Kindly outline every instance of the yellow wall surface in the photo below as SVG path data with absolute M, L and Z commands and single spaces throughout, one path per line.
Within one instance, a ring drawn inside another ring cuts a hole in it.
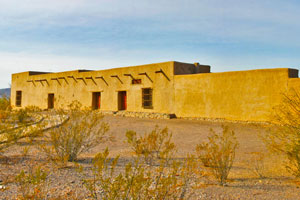
M 48 93 L 55 93 L 55 108 L 65 107 L 75 100 L 79 101 L 84 106 L 91 107 L 92 103 L 92 92 L 101 92 L 101 110 L 106 111 L 118 111 L 118 91 L 127 91 L 127 111 L 146 112 L 171 113 L 174 109 L 174 93 L 173 86 L 174 62 L 161 63 L 137 66 L 132 67 L 116 68 L 107 70 L 83 72 L 75 71 L 56 73 L 52 73 L 36 75 L 29 75 L 29 72 L 20 73 L 12 75 L 12 83 L 11 94 L 12 106 L 15 107 L 16 91 L 22 91 L 22 107 L 34 105 L 44 109 L 48 108 Z M 144 109 L 142 106 L 142 88 L 153 88 L 153 109 Z M 142 84 L 132 84 L 130 76 L 126 76 L 123 74 L 131 74 L 134 79 L 141 79 Z M 162 70 L 167 77 L 164 76 L 163 73 L 155 73 Z M 138 75 L 141 73 L 147 73 L 148 77 L 144 75 Z M 107 84 L 101 79 L 95 77 L 103 77 Z M 51 80 L 59 77 L 59 83 L 55 80 Z M 90 79 L 87 77 L 92 77 L 95 82 Z M 116 78 L 110 76 L 117 76 L 121 79 Z M 38 82 L 45 79 L 48 81 Z M 70 78 L 72 75 L 76 80 Z M 34 84 L 29 81 L 33 80 Z M 77 78 L 83 78 L 84 80 Z
M 178 75 L 174 77 L 175 89 L 175 100 L 176 104 L 175 108 L 175 112 L 178 117 L 192 117 L 215 118 L 220 118 L 230 120 L 255 121 L 269 121 L 273 106 L 278 105 L 281 101 L 282 93 L 286 91 L 288 86 L 288 69 L 268 69 L 264 70 L 256 70 L 232 72 L 202 74 L 182 75 Z
M 298 78 L 291 78 L 290 80 L 289 78 L 288 85 L 289 92 L 294 92 L 291 90 L 299 90 L 300 88 L 300 79 Z
M 16 109 L 16 91 L 22 91 L 22 108 L 33 105 L 37 106 L 43 109 L 48 109 L 48 93 L 55 93 L 55 108 L 65 107 L 75 100 L 79 101 L 84 107 L 92 107 L 92 92 L 101 92 L 101 110 L 106 111 L 118 111 L 118 91 L 127 91 L 127 111 L 138 112 L 147 112 L 176 114 L 177 117 L 213 118 L 232 120 L 251 121 L 269 121 L 274 106 L 279 105 L 282 99 L 282 94 L 290 90 L 291 87 L 300 88 L 300 81 L 297 70 L 285 68 L 216 73 L 209 73 L 210 66 L 205 65 L 182 63 L 173 61 L 168 62 L 96 71 L 75 71 L 30 75 L 34 72 L 25 72 L 12 75 L 12 83 L 11 94 L 12 106 Z M 142 105 L 142 88 L 153 88 L 153 109 L 144 109 Z M 141 84 L 132 84 L 132 78 L 125 74 L 129 74 L 135 79 L 141 79 Z M 147 73 L 148 77 L 140 73 Z M 101 79 L 98 77 L 103 77 L 106 83 Z M 118 76 L 120 80 L 115 77 L 111 76 Z

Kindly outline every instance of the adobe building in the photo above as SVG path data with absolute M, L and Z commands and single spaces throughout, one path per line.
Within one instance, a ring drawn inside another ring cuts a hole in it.
M 117 111 L 151 113 L 165 113 L 175 115 L 179 117 L 204 118 L 249 121 L 268 121 L 273 107 L 281 103 L 282 95 L 292 88 L 299 88 L 300 82 L 298 76 L 298 70 L 285 68 L 269 69 L 215 73 L 210 73 L 210 65 L 191 64 L 172 61 L 160 63 L 95 71 L 82 70 L 54 73 L 28 71 L 28 72 L 12 74 L 11 97 L 12 108 L 23 108 L 33 105 L 45 109 L 65 107 L 76 99 L 84 106 L 103 111 Z

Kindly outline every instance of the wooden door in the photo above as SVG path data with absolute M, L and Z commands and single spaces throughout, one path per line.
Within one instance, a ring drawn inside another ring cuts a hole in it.
M 123 94 L 123 107 L 125 111 L 127 108 L 127 99 L 126 90 Z
M 92 101 L 92 109 L 100 109 L 101 105 L 101 93 L 99 92 L 93 92 Z
M 126 110 L 127 108 L 127 96 L 126 91 L 122 91 L 118 92 L 118 109 L 121 110 Z

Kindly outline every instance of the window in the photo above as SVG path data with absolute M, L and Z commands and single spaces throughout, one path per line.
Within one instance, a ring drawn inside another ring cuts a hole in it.
M 153 92 L 152 88 L 143 88 L 142 91 L 142 104 L 143 108 L 148 109 L 153 109 L 152 100 L 152 92 Z
M 142 80 L 141 82 L 141 79 L 132 79 L 132 84 L 141 84 Z
M 55 100 L 54 95 L 55 94 L 51 93 L 49 94 L 48 95 L 48 109 L 53 109 L 54 107 L 54 102 Z
M 15 103 L 17 107 L 21 107 L 22 103 L 22 91 L 16 91 L 16 103 Z

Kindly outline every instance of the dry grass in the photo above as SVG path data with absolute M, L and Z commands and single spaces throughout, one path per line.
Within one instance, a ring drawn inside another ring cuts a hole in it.
M 184 178 L 187 177 L 184 181 L 188 181 L 194 179 L 193 175 L 187 174 L 195 174 L 192 166 L 196 163 L 187 158 L 187 154 L 194 154 L 196 145 L 207 140 L 211 128 L 218 132 L 222 132 L 222 123 L 214 123 L 206 121 L 193 121 L 177 119 L 165 120 L 139 119 L 109 116 L 105 116 L 102 120 L 110 125 L 110 129 L 107 134 L 114 136 L 115 140 L 106 142 L 91 148 L 89 152 L 85 152 L 78 156 L 77 163 L 68 162 L 67 166 L 63 168 L 58 168 L 47 162 L 47 158 L 32 145 L 36 141 L 31 141 L 21 140 L 17 146 L 13 146 L 8 148 L 5 154 L 5 158 L 0 158 L 0 178 L 3 182 L 1 184 L 7 186 L 5 190 L 0 191 L 0 199 L 4 199 L 17 198 L 18 185 L 16 183 L 15 178 L 23 170 L 26 177 L 30 176 L 30 172 L 28 168 L 33 165 L 42 167 L 40 168 L 48 174 L 45 183 L 45 189 L 38 189 L 41 191 L 45 191 L 50 199 L 80 199 L 89 198 L 89 191 L 83 187 L 83 180 L 91 180 L 94 175 L 92 170 L 93 166 L 92 161 L 96 154 L 103 151 L 108 147 L 110 152 L 107 160 L 116 159 L 119 154 L 120 156 L 114 170 L 116 175 L 123 174 L 126 170 L 126 166 L 129 162 L 134 163 L 133 157 L 137 154 L 132 152 L 131 145 L 125 142 L 127 138 L 125 133 L 129 130 L 136 132 L 136 139 L 147 138 L 155 126 L 163 127 L 167 127 L 172 134 L 172 141 L 176 147 L 177 151 L 172 155 L 172 159 L 185 163 L 191 162 L 189 166 L 185 166 L 185 172 L 176 174 L 176 175 Z M 186 191 L 185 197 L 189 199 L 257 199 L 297 199 L 299 192 L 299 181 L 292 178 L 283 165 L 286 161 L 284 157 L 280 157 L 269 154 L 259 135 L 264 135 L 269 128 L 255 125 L 232 123 L 225 123 L 230 129 L 234 131 L 240 146 L 236 152 L 235 161 L 228 177 L 228 187 L 220 187 L 214 177 L 208 172 L 197 179 L 198 183 Z M 264 165 L 260 165 L 260 158 L 251 156 L 255 151 L 263 154 Z M 199 161 L 196 166 L 203 170 L 201 162 Z M 253 163 L 252 159 L 258 161 L 257 166 L 248 163 Z M 263 174 L 263 178 L 253 170 Z M 84 173 L 78 172 L 80 167 Z M 133 164 L 130 169 L 136 169 Z M 43 138 L 38 138 L 36 140 L 43 140 Z M 34 169 L 31 174 L 35 174 Z M 193 194 L 193 198 L 188 195 Z M 187 184 L 192 184 L 195 182 L 191 182 Z

